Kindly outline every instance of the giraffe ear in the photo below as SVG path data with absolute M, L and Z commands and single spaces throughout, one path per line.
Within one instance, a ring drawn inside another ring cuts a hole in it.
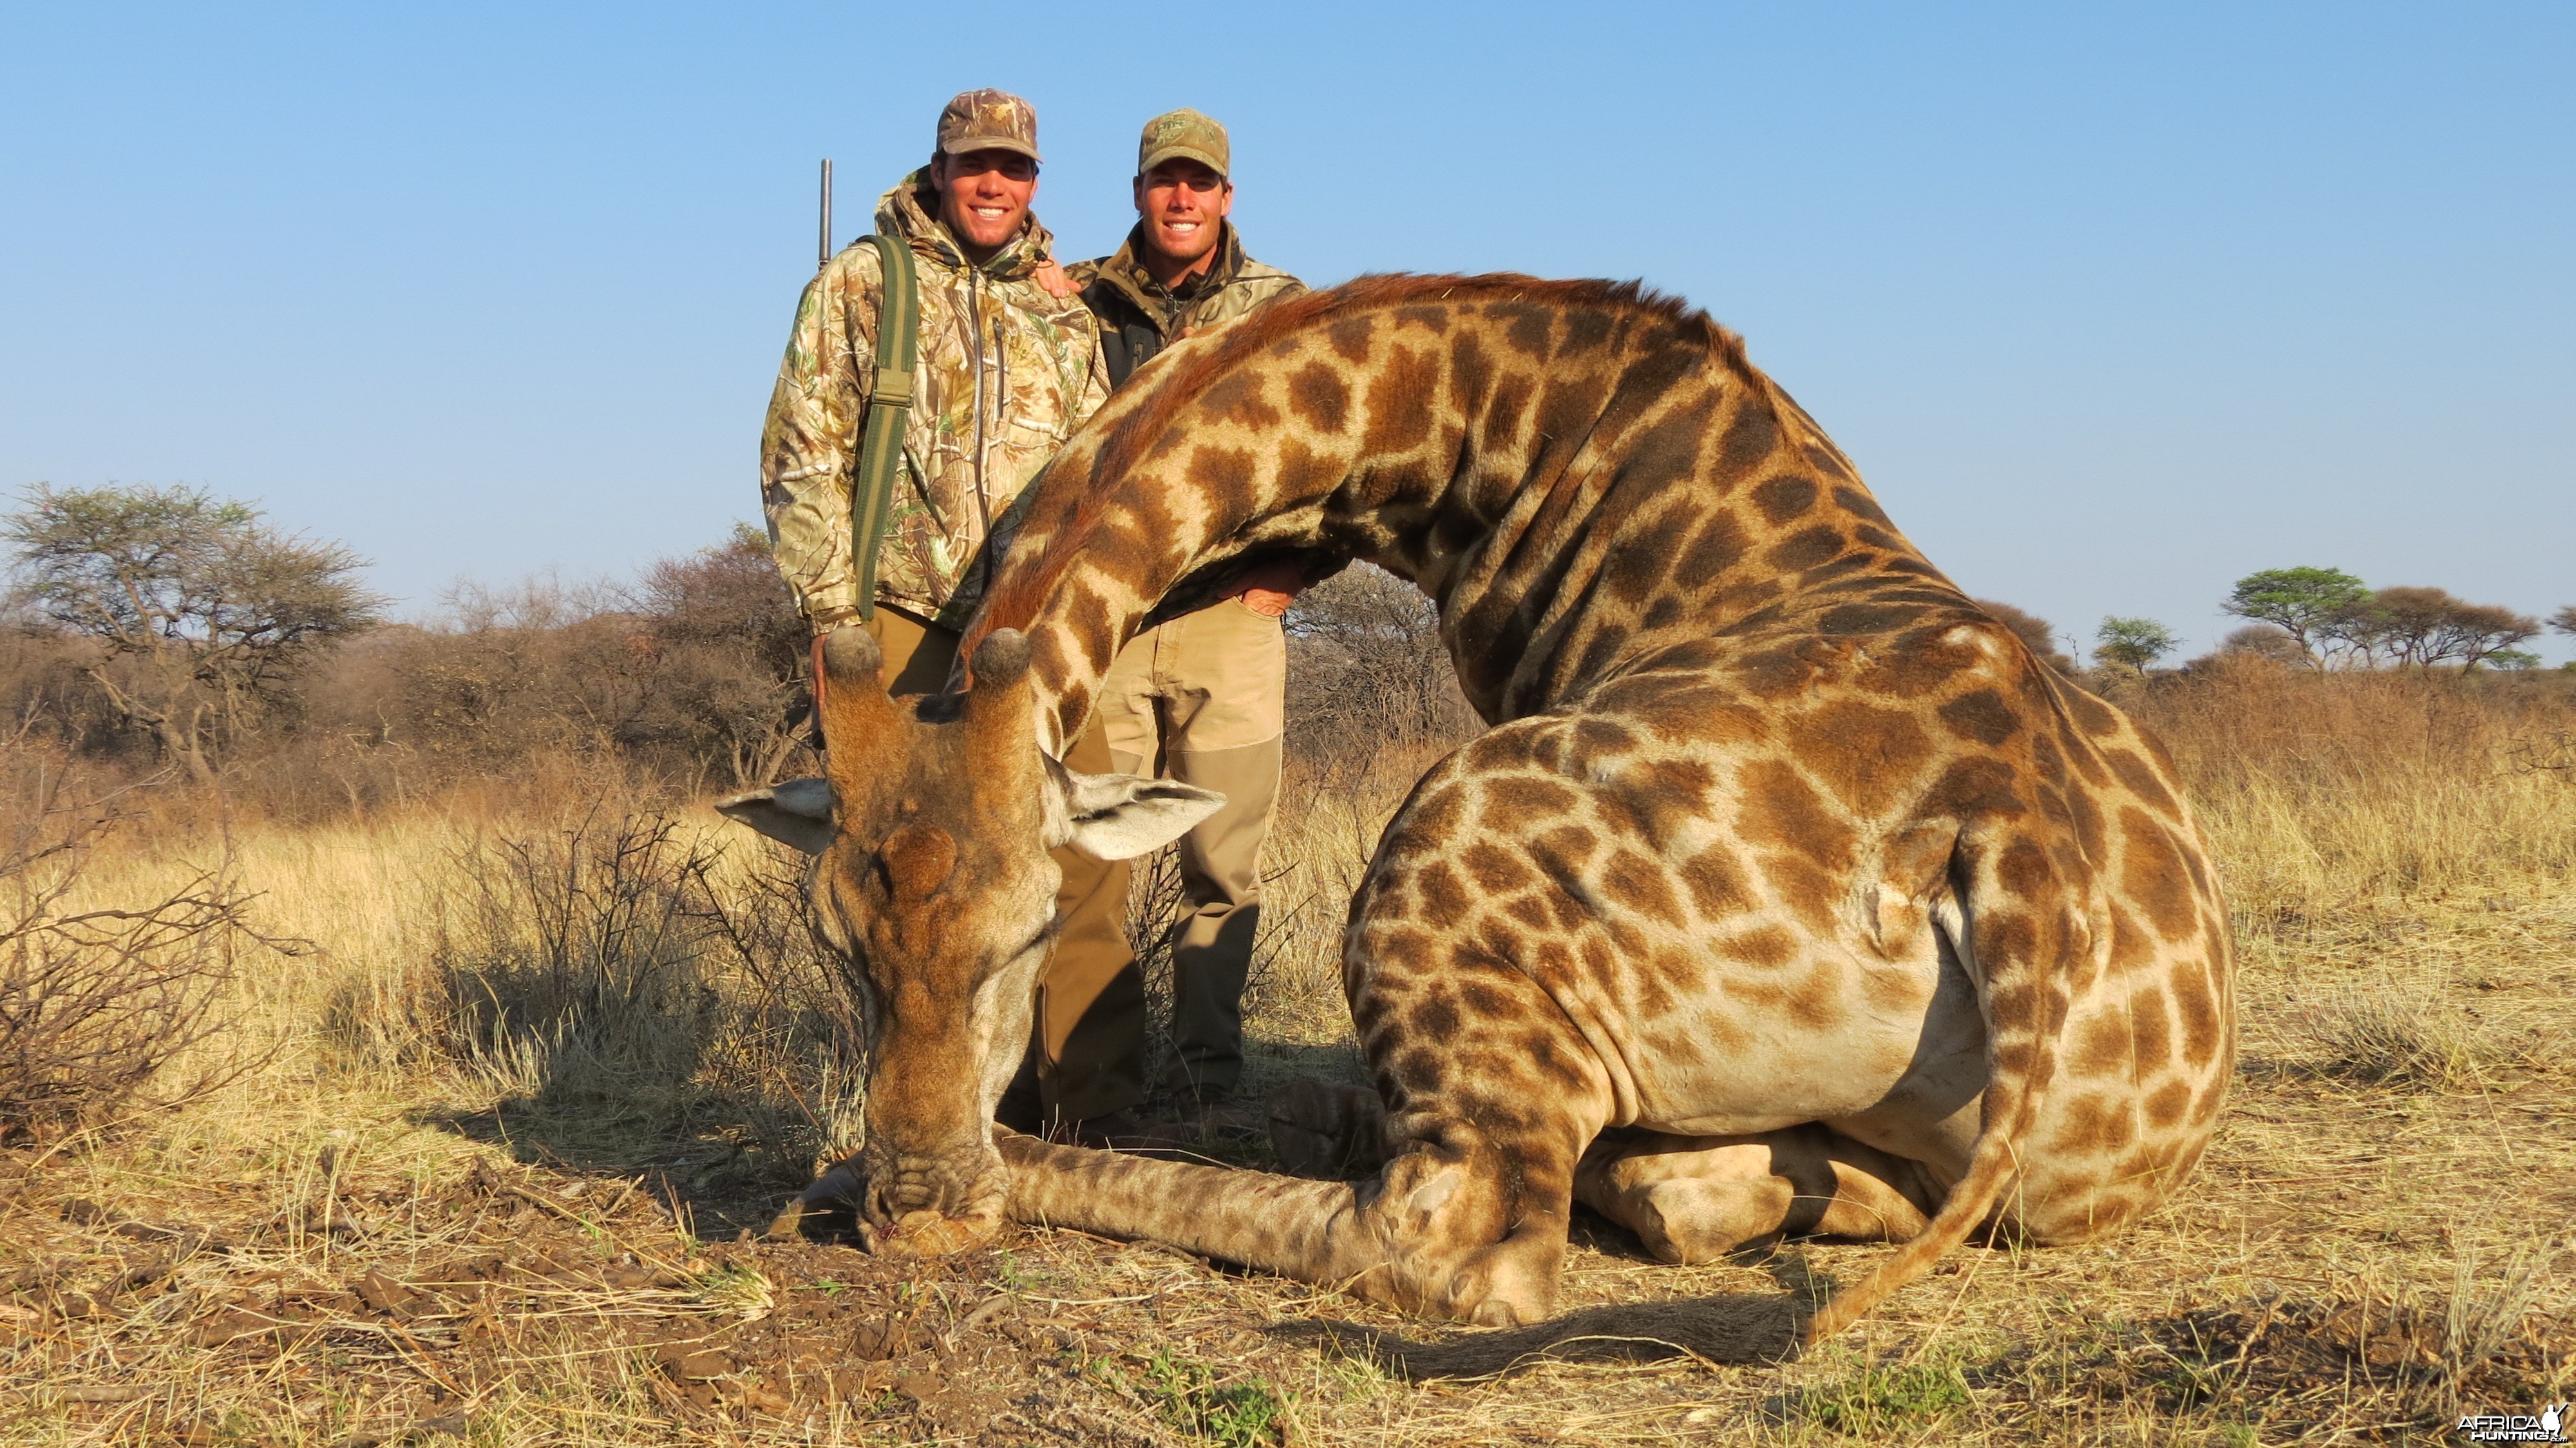
M 1076 773 L 1041 755 L 1063 813 L 1049 809 L 1049 848 L 1065 844 L 1094 859 L 1113 861 L 1144 855 L 1172 841 L 1225 804 L 1225 795 L 1174 781 L 1146 779 L 1124 774 L 1093 775 Z
M 833 841 L 832 795 L 829 783 L 822 778 L 806 777 L 720 799 L 713 806 L 724 815 L 809 854 L 819 854 Z

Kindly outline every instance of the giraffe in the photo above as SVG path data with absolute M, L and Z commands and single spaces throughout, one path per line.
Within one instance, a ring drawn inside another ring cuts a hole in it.
M 861 639 L 827 652 L 832 778 L 724 802 L 740 820 L 822 849 L 815 892 L 826 919 L 861 951 L 889 1037 L 941 1035 L 947 1054 L 879 1051 L 856 1208 L 868 1240 L 891 1251 L 948 1251 L 1016 1219 L 1159 1240 L 1430 1316 L 1504 1325 L 1547 1315 L 1578 1198 L 1672 1261 L 1701 1260 L 1767 1236 L 1822 1232 L 1903 1243 L 1807 1319 L 1808 1342 L 1836 1333 L 1981 1228 L 2041 1244 L 2079 1242 L 2136 1219 L 2184 1181 L 2213 1132 L 2233 1060 L 2232 941 L 2218 887 L 2167 755 L 2120 711 L 2053 673 L 1900 535 L 1838 447 L 1709 317 L 1639 286 L 1499 277 L 1367 277 L 1181 345 L 1077 434 L 1026 498 L 1020 530 L 969 638 L 971 685 L 960 694 L 889 702 Z M 1376 562 L 1429 595 L 1466 696 L 1492 727 L 1429 771 L 1389 823 L 1349 911 L 1342 978 L 1374 1089 L 1291 1088 L 1271 1108 L 1282 1157 L 1359 1180 L 1312 1179 L 1065 1148 L 985 1126 L 1025 1031 L 1024 964 L 1046 931 L 1046 847 L 1139 848 L 1206 803 L 1144 781 L 1068 774 L 1059 764 L 1120 645 L 1147 621 L 1215 597 L 1233 573 L 1279 559 Z

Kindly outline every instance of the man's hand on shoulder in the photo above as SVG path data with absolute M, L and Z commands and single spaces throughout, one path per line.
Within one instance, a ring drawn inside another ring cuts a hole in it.
M 1039 265 L 1034 274 L 1034 278 L 1042 288 L 1059 299 L 1071 298 L 1078 293 L 1079 287 L 1069 276 L 1058 261 L 1051 257 Z

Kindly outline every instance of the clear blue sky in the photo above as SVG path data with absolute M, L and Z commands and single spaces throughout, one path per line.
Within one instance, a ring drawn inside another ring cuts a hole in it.
M 1156 110 L 1194 104 L 1234 129 L 1241 226 L 1255 253 L 1321 284 L 1384 268 L 1641 276 L 1709 308 L 1838 436 L 1903 527 L 1961 584 L 2087 634 L 2105 612 L 2160 617 L 2203 647 L 2227 628 L 2214 604 L 2245 571 L 2308 562 L 2545 612 L 2576 597 L 2576 5 L 1346 5 L 1146 7 L 345 5 L 119 6 L 0 4 L 0 490 L 112 480 L 202 483 L 372 556 L 379 585 L 424 610 L 449 578 L 622 572 L 756 515 L 756 434 L 797 290 L 812 268 L 814 162 L 837 159 L 845 242 L 879 190 L 926 154 L 937 107 L 959 88 L 999 84 L 1037 103 L 1048 160 L 1038 207 L 1073 256 L 1107 251 L 1124 231 L 1135 128 Z

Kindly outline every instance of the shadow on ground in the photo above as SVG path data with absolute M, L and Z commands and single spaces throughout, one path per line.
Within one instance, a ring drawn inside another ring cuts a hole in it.
M 1329 1320 L 1280 1323 L 1269 1329 L 1271 1336 L 1337 1349 L 1409 1380 L 1500 1376 L 1543 1362 L 1637 1363 L 1688 1357 L 1730 1366 L 1776 1363 L 1793 1357 L 1808 1311 L 1795 1297 L 1725 1294 L 1709 1297 L 1593 1307 L 1530 1326 L 1416 1341 L 1394 1331 Z
M 810 1178 L 810 1163 L 786 1159 L 732 1126 L 723 1102 L 696 1102 L 682 1120 L 649 1121 L 604 1102 L 596 1112 L 569 1111 L 559 1104 L 513 1101 L 482 1111 L 430 1111 L 412 1117 L 419 1124 L 502 1148 L 519 1161 L 571 1177 L 636 1182 L 704 1241 L 729 1240 L 746 1230 L 759 1233 Z

